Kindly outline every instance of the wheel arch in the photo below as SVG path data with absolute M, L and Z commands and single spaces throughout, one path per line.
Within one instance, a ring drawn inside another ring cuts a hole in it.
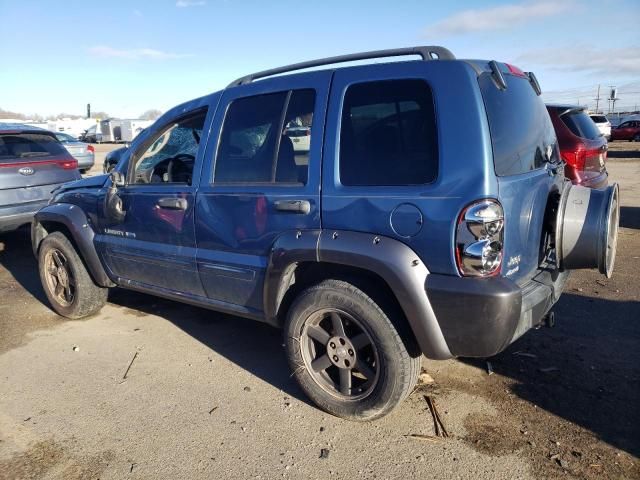
M 366 233 L 341 231 L 316 230 L 316 231 L 285 233 L 274 243 L 268 263 L 264 292 L 264 311 L 267 322 L 279 326 L 283 324 L 285 314 L 296 294 L 304 288 L 325 279 L 334 278 L 349 281 L 386 307 L 397 309 L 397 328 L 409 352 L 420 351 L 430 358 L 443 359 L 452 357 L 425 292 L 425 282 L 429 272 L 424 264 L 411 248 L 397 240 Z
M 116 286 L 109 278 L 100 261 L 93 242 L 95 233 L 85 213 L 78 206 L 69 204 L 55 204 L 43 208 L 35 214 L 32 224 L 31 232 L 32 248 L 34 253 L 37 257 L 40 246 L 46 236 L 56 231 L 64 234 L 73 244 L 95 283 L 102 287 L 111 287 Z

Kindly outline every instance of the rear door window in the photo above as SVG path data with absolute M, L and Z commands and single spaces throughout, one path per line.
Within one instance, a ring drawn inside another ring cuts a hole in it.
M 543 167 L 547 159 L 547 153 L 551 153 L 550 161 L 559 161 L 557 148 L 553 148 L 557 142 L 554 129 L 545 105 L 541 98 L 537 96 L 528 79 L 508 74 L 503 75 L 508 86 L 504 91 L 497 88 L 489 73 L 484 73 L 478 79 L 482 93 L 490 129 L 494 160 L 495 171 L 498 176 L 507 176 L 525 173 Z
M 306 184 L 308 173 L 308 158 L 311 145 L 310 135 L 313 119 L 315 100 L 315 89 L 300 89 L 240 98 L 231 103 L 225 117 L 215 164 L 214 184 L 251 184 L 272 183 L 298 185 Z
M 66 155 L 66 150 L 52 134 L 42 133 L 24 132 L 26 133 L 12 133 L 0 134 L 0 162 L 4 162 L 37 159 L 62 155 Z
M 562 115 L 560 117 L 565 125 L 566 125 L 573 134 L 581 138 L 593 140 L 601 136 L 601 134 L 594 122 L 584 111 L 580 110 L 578 111 L 571 111 Z
M 340 183 L 346 186 L 377 186 L 418 185 L 430 183 L 436 179 L 438 170 L 437 136 L 433 101 L 431 89 L 423 80 L 405 79 L 354 84 L 347 89 L 344 99 L 340 135 Z

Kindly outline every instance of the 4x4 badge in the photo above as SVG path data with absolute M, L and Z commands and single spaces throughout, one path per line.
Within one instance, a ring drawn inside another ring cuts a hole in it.
M 23 167 L 18 170 L 18 172 L 21 174 L 27 176 L 32 175 L 36 172 L 35 171 L 33 168 L 29 167 Z

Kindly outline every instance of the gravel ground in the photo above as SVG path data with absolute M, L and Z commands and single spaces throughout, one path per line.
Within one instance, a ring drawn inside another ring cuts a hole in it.
M 82 478 L 391 478 L 432 477 L 482 479 L 543 478 L 640 478 L 638 456 L 640 452 L 640 278 L 640 145 L 620 141 L 611 144 L 608 167 L 613 181 L 621 182 L 622 214 L 617 267 L 610 281 L 589 270 L 573 274 L 556 309 L 558 326 L 531 332 L 501 354 L 489 360 L 494 374 L 488 375 L 486 360 L 423 361 L 435 383 L 423 385 L 395 413 L 375 423 L 354 424 L 331 417 L 311 406 L 289 376 L 279 332 L 264 325 L 123 290 L 112 290 L 108 304 L 99 315 L 85 321 L 64 321 L 47 308 L 26 232 L 0 236 L 0 479 L 37 478 L 77 479 Z M 416 440 L 411 434 L 434 435 L 433 423 L 423 396 L 432 395 L 451 437 L 433 441 Z M 114 146 L 99 145 L 94 172 L 101 170 L 102 155 Z

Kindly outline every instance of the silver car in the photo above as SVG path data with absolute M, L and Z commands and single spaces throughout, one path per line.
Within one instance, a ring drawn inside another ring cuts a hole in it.
M 84 173 L 93 167 L 95 160 L 95 151 L 93 146 L 83 142 L 81 142 L 72 136 L 66 133 L 56 132 L 55 134 L 57 138 L 67 150 L 78 162 L 78 168 L 80 172 Z

